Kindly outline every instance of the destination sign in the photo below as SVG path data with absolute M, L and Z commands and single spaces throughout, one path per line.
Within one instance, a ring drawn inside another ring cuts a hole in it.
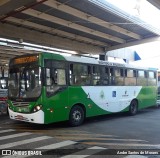
M 114 63 L 106 61 L 99 61 L 99 64 L 103 65 L 112 66 L 124 67 L 126 65 L 124 64 L 118 63 Z
M 28 56 L 26 57 L 22 57 L 14 59 L 14 64 L 23 64 L 37 61 L 38 59 L 38 57 L 36 56 Z

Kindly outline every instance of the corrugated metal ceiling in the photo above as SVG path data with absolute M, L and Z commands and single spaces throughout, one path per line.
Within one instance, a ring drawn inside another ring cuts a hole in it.
M 93 50 L 93 53 L 101 53 L 106 51 L 104 50 L 109 50 L 137 44 L 138 42 L 142 43 L 150 39 L 159 38 L 160 30 L 154 28 L 149 25 L 145 24 L 142 25 L 143 22 L 137 18 L 130 17 L 125 13 L 112 5 L 103 0 L 36 0 L 25 0 L 21 1 L 17 0 L 7 0 L 5 1 L 1 1 L 0 6 L 0 20 L 1 22 L 0 37 L 15 39 L 23 38 L 24 41 L 61 48 L 69 49 L 84 53 L 92 53 L 91 50 Z M 44 37 L 43 37 L 45 33 L 45 37 L 50 37 L 52 36 L 55 42 L 49 42 L 49 39 L 46 41 Z M 26 34 L 32 32 L 33 33 L 30 39 L 28 36 L 19 36 L 24 34 L 24 30 Z M 35 32 L 36 36 L 39 32 L 39 39 L 33 38 Z M 148 0 L 149 2 L 153 2 L 155 0 Z M 14 32 L 17 27 L 17 34 Z M 12 28 L 8 31 L 7 33 L 7 28 Z M 13 56 L 10 55 L 6 60 Z M 58 42 L 57 38 L 62 40 Z M 13 26 L 13 32 L 11 31 Z M 70 41 L 73 42 L 70 45 Z M 66 45 L 65 42 L 69 42 Z M 0 53 L 3 53 L 2 49 Z

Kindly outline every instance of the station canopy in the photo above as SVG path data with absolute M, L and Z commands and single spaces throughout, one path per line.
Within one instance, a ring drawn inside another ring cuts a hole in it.
M 10 58 L 27 53 L 34 53 L 34 50 L 25 50 L 26 42 L 40 45 L 62 49 L 72 50 L 82 54 L 101 54 L 111 50 L 113 50 L 151 41 L 158 40 L 160 33 L 160 29 L 154 27 L 144 22 L 137 17 L 131 16 L 130 15 L 104 0 L 22 0 L 0 0 L 0 63 L 5 64 Z M 147 0 L 158 8 L 158 0 Z M 2 40 L 1 38 L 5 38 L 15 40 L 16 42 Z M 152 18 L 158 18 L 157 16 Z

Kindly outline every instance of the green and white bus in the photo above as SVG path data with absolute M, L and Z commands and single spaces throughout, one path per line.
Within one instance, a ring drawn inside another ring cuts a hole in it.
M 136 114 L 138 110 L 151 106 L 156 105 L 157 93 L 157 72 L 146 68 L 137 68 L 128 64 L 122 64 L 105 61 L 101 61 L 94 58 L 73 56 L 65 56 L 57 54 L 47 53 L 42 53 L 31 55 L 19 56 L 10 60 L 9 69 L 8 104 L 9 115 L 11 119 L 41 124 L 47 124 L 55 122 L 68 120 L 71 126 L 77 126 L 82 124 L 85 118 L 100 115 L 121 112 L 128 112 L 132 115 Z

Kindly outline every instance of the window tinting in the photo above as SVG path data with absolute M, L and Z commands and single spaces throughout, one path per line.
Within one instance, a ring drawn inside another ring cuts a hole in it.
M 90 85 L 91 83 L 91 67 L 87 65 L 77 64 L 70 64 L 70 68 L 69 73 L 70 74 L 69 77 L 70 81 L 70 85 Z

